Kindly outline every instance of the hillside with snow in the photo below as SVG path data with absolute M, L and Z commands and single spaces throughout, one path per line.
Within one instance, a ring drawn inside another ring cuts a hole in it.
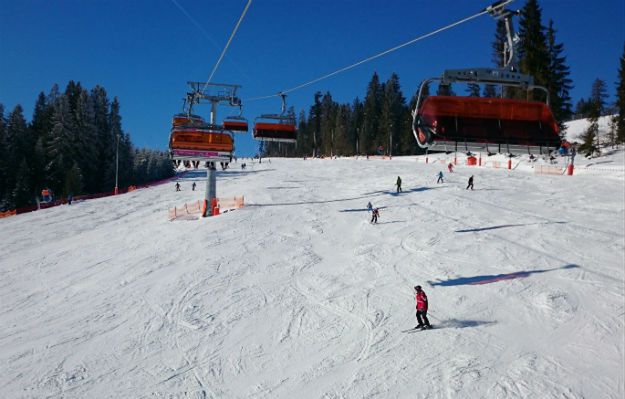
M 179 177 L 183 192 L 174 192 L 174 182 L 125 194 L 0 219 L 0 364 L 0 390 L 3 398 L 484 398 L 622 398 L 624 394 L 625 251 L 623 154 L 621 150 L 579 165 L 580 175 L 537 174 L 527 159 L 514 159 L 514 170 L 493 167 L 497 161 L 485 158 L 485 167 L 457 166 L 453 174 L 445 172 L 446 154 L 431 155 L 427 165 L 422 158 L 306 160 L 274 159 L 218 172 L 218 196 L 245 195 L 246 207 L 209 218 L 168 221 L 167 209 L 202 198 L 206 171 L 191 171 Z M 429 296 L 432 331 L 406 331 L 416 325 L 412 287 L 419 283 Z M 378 225 L 369 224 L 368 202 L 381 209 Z M 395 193 L 394 184 L 398 175 L 403 179 L 403 193 Z M 466 190 L 468 176 L 475 175 L 475 190 Z M 444 184 L 435 184 L 438 170 L 445 170 Z M 190 191 L 195 180 L 199 191 Z

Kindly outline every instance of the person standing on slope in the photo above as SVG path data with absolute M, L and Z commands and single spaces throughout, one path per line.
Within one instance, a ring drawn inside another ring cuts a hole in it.
M 402 181 L 399 175 L 397 178 L 396 184 L 397 188 L 397 193 L 402 192 L 402 188 L 401 187 Z
M 466 189 L 472 188 L 470 189 L 473 190 L 473 177 L 474 179 L 473 175 L 471 175 L 468 181 L 468 184 Z
M 377 224 L 377 222 L 379 215 L 379 210 L 380 209 L 376 208 L 374 210 L 373 208 L 371 222 L 369 223 L 373 223 Z
M 450 162 L 448 165 L 448 167 L 449 173 L 453 173 L 453 163 Z
M 443 172 L 441 171 L 439 171 L 437 183 L 444 183 L 443 178 Z
M 420 285 L 414 287 L 415 292 L 416 306 L 416 316 L 418 324 L 414 329 L 422 328 L 420 329 L 432 328 L 427 317 L 428 305 L 428 300 L 427 296 Z
M 176 182 L 175 189 L 176 187 L 176 191 L 182 191 L 180 190 L 180 186 L 179 182 Z

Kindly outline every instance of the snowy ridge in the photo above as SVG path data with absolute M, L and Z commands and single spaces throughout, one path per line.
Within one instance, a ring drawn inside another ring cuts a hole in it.
M 438 185 L 435 177 L 446 165 L 406 156 L 390 160 L 364 159 L 311 160 L 275 159 L 261 164 L 248 162 L 247 170 L 218 171 L 218 196 L 245 195 L 246 207 L 213 218 L 168 222 L 167 209 L 201 197 L 205 171 L 190 171 L 180 181 L 183 191 L 176 194 L 172 183 L 126 194 L 0 219 L 0 326 L 1 393 L 4 398 L 81 397 L 114 398 L 359 398 L 363 397 L 422 398 L 456 397 L 477 398 L 621 398 L 624 394 L 624 179 L 613 174 L 568 176 L 539 175 L 522 170 L 524 160 L 516 170 L 459 166 Z M 412 285 L 421 284 L 430 299 L 430 320 L 438 329 L 412 334 L 400 332 L 415 325 Z M 369 200 L 380 209 L 380 223 L 371 226 L 365 206 Z M 623 151 L 592 160 L 623 165 Z M 404 193 L 396 194 L 392 184 L 401 175 Z M 465 190 L 468 176 L 475 175 L 475 191 Z M 192 181 L 198 182 L 200 192 L 191 192 Z

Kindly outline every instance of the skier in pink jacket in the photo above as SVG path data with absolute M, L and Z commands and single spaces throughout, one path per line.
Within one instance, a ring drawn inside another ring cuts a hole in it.
M 418 324 L 415 329 L 419 328 L 421 329 L 432 328 L 427 317 L 428 305 L 428 300 L 427 296 L 420 285 L 414 287 L 415 292 L 416 306 L 416 316 Z

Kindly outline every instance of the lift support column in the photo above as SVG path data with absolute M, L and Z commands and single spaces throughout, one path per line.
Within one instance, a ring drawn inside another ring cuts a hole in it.
M 214 198 L 217 198 L 216 193 L 216 167 L 215 162 L 207 162 L 207 178 L 205 198 L 206 204 L 206 208 L 204 216 L 213 216 L 213 211 L 212 202 Z

